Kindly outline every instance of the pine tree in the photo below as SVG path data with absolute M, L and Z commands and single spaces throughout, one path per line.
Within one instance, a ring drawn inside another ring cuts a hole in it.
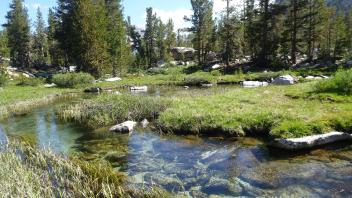
M 346 16 L 346 28 L 347 42 L 348 54 L 349 58 L 352 58 L 352 9 Z
M 73 23 L 74 0 L 58 0 L 58 5 L 56 9 L 55 16 L 55 38 L 58 42 L 59 47 L 62 52 L 63 65 L 65 66 L 69 66 L 69 64 L 74 62 L 72 54 L 74 53 L 73 46 L 74 40 L 73 36 L 75 33 Z M 58 63 L 61 62 L 62 61 L 58 61 Z M 60 60 L 59 58 L 56 60 Z
M 210 50 L 207 48 L 212 36 L 214 23 L 212 18 L 213 14 L 213 2 L 209 0 L 191 0 L 192 10 L 193 10 L 193 14 L 190 19 L 186 19 L 192 22 L 193 26 L 190 30 L 194 33 L 194 41 L 193 41 L 195 49 L 197 50 L 198 56 L 197 54 L 199 64 L 203 64 L 206 62 L 206 58 L 207 54 Z
M 255 46 L 255 45 L 257 41 L 255 37 L 256 37 L 256 31 L 257 33 L 256 27 L 254 24 L 255 17 L 254 0 L 245 0 L 244 11 L 243 17 L 244 31 L 244 39 L 245 43 L 244 50 L 244 54 L 248 54 L 249 55 L 253 58 L 256 51 Z
M 23 4 L 22 0 L 13 0 L 10 6 L 10 10 L 7 14 L 6 19 L 7 17 L 7 23 L 5 26 L 7 30 L 8 40 L 8 45 L 10 49 L 10 54 L 12 65 L 16 67 L 23 67 L 28 68 L 30 65 L 30 30 L 28 16 L 27 11 Z
M 39 7 L 37 10 L 37 18 L 35 24 L 35 30 L 33 38 L 33 47 L 32 45 L 33 53 L 33 61 L 34 65 L 39 66 L 47 64 L 49 58 L 47 38 L 47 34 L 46 33 L 44 20 Z
M 48 20 L 47 34 L 48 44 L 48 48 L 50 60 L 49 63 L 54 66 L 65 65 L 65 58 L 64 54 L 65 54 L 61 48 L 60 47 L 59 41 L 57 39 L 57 31 L 60 29 L 59 24 L 59 23 L 55 17 L 55 14 L 53 10 L 51 9 L 49 9 Z
M 314 51 L 316 48 L 318 43 L 319 37 L 322 33 L 322 26 L 324 22 L 324 18 L 323 13 L 324 13 L 326 8 L 324 0 L 309 0 L 308 2 L 307 13 L 306 18 L 305 16 L 306 22 L 305 21 L 306 26 L 304 32 L 304 37 L 306 41 L 306 48 L 307 48 L 306 52 L 308 59 L 309 62 L 312 62 L 314 58 Z
M 131 48 L 132 52 L 134 55 L 134 59 L 133 63 L 136 68 L 137 66 L 140 71 L 146 64 L 146 57 L 145 46 L 143 42 L 143 39 L 139 32 L 137 31 L 135 26 L 131 25 L 130 18 L 131 17 L 128 17 L 127 24 L 128 35 L 131 42 L 132 43 Z
M 164 24 L 163 23 L 160 18 L 157 21 L 157 27 L 156 25 L 157 31 L 156 40 L 157 44 L 158 56 L 158 60 L 165 61 L 166 61 L 167 57 L 167 47 L 165 42 L 166 34 L 166 28 Z
M 166 36 L 165 40 L 165 44 L 167 49 L 166 49 L 167 51 L 166 60 L 170 60 L 171 58 L 171 49 L 176 46 L 176 35 L 174 31 L 174 24 L 172 20 L 173 19 L 169 19 L 166 25 L 165 30 Z
M 225 0 L 227 5 L 226 8 L 224 16 L 220 24 L 220 37 L 222 41 L 221 48 L 222 48 L 223 60 L 227 66 L 229 66 L 231 61 L 237 56 L 235 55 L 240 56 L 242 46 L 240 46 L 241 41 L 241 36 L 240 32 L 241 26 L 240 22 L 237 18 L 234 13 L 235 9 L 234 7 L 230 5 L 231 1 L 232 0 Z
M 127 41 L 126 29 L 125 24 L 123 18 L 122 8 L 120 0 L 105 0 L 106 14 L 107 14 L 108 24 L 107 28 L 108 32 L 108 36 L 107 40 L 110 59 L 112 67 L 112 72 L 113 76 L 117 76 L 119 72 L 120 74 L 126 71 L 127 67 L 130 62 L 130 49 L 129 45 Z
M 153 9 L 151 8 L 147 8 L 146 12 L 147 12 L 146 26 L 145 31 L 144 40 L 146 47 L 146 52 L 145 54 L 148 68 L 155 66 L 158 60 L 157 59 L 157 50 L 156 52 L 157 46 L 157 29 L 158 21 L 156 16 L 153 12 Z
M 346 54 L 348 46 L 348 41 L 346 33 L 347 32 L 344 15 L 341 11 L 341 13 L 338 13 L 334 21 L 333 27 L 335 32 L 334 35 L 333 39 L 334 47 L 334 58 L 343 58 Z
M 90 0 L 75 0 L 73 8 L 72 22 L 73 26 L 74 34 L 70 35 L 72 39 L 72 50 L 73 48 L 72 58 L 78 66 L 79 71 L 90 73 L 96 77 L 100 77 L 104 75 L 112 72 L 109 64 L 108 57 L 109 59 L 108 51 L 107 36 L 108 38 L 107 27 L 108 22 L 106 18 L 105 5 L 103 0 L 97 0 L 93 2 Z
M 5 30 L 1 30 L 0 33 L 0 60 L 1 58 L 2 57 L 10 57 L 10 51 L 8 47 L 8 41 L 6 29 Z

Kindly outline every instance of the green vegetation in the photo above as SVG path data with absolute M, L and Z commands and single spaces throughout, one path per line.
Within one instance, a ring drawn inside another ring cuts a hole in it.
M 27 144 L 12 141 L 9 145 L 1 145 L 0 162 L 1 169 L 0 172 L 0 194 L 11 197 L 105 197 L 169 197 L 169 195 L 160 189 L 154 188 L 150 191 L 145 191 L 142 189 L 130 189 L 123 185 L 126 180 L 124 175 L 115 171 L 111 166 L 106 163 L 100 162 L 87 162 L 74 158 L 67 158 L 55 154 L 47 150 L 38 150 Z
M 352 69 L 348 70 L 341 70 L 336 73 L 334 77 L 328 80 L 323 81 L 319 82 L 316 86 L 316 91 L 319 92 L 326 92 L 337 93 L 347 95 L 352 95 Z
M 117 122 L 123 122 L 128 120 L 141 121 L 144 119 L 154 120 L 158 117 L 161 112 L 165 110 L 168 105 L 166 101 L 158 98 L 152 97 L 147 97 L 127 95 L 122 95 L 104 94 L 90 100 L 86 100 L 78 104 L 72 105 L 73 106 L 62 107 L 58 109 L 58 114 L 63 120 L 67 120 L 74 121 L 87 127 L 92 128 L 96 128 L 113 125 Z
M 56 101 L 57 100 L 73 97 L 77 94 L 69 94 L 72 90 L 65 89 L 49 88 L 39 87 L 41 86 L 32 87 L 16 86 L 11 84 L 0 90 L 0 118 L 3 118 L 7 116 L 12 113 L 23 113 L 27 112 L 33 108 L 46 104 Z
M 81 87 L 81 86 L 93 83 L 94 79 L 94 77 L 87 73 L 67 73 L 63 74 L 57 74 L 53 76 L 52 82 L 56 84 L 58 87 L 67 88 L 74 88 Z
M 23 76 L 21 76 L 16 80 L 18 80 L 18 84 L 16 85 L 23 86 L 38 86 L 44 83 L 44 79 L 38 78 L 29 78 L 22 75 Z

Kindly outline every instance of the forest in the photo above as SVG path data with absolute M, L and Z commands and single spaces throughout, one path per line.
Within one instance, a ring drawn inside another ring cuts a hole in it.
M 191 0 L 193 16 L 185 16 L 185 20 L 190 22 L 191 27 L 175 30 L 172 19 L 165 23 L 153 12 L 153 8 L 147 8 L 145 29 L 141 29 L 133 25 L 129 17 L 124 17 L 123 8 L 120 1 L 100 0 L 96 1 L 84 0 L 73 1 L 67 0 L 58 0 L 56 8 L 50 8 L 47 24 L 39 8 L 32 32 L 27 12 L 21 0 L 16 0 L 10 5 L 11 9 L 6 16 L 7 22 L 0 34 L 0 52 L 2 57 L 10 58 L 12 66 L 22 68 L 60 67 L 77 66 L 78 71 L 87 72 L 98 78 L 108 74 L 114 76 L 121 76 L 125 74 L 155 67 L 161 62 L 169 62 L 173 60 L 172 49 L 176 47 L 191 47 L 195 49 L 194 61 L 202 68 L 217 61 L 228 67 L 244 64 L 248 64 L 254 68 L 277 70 L 287 69 L 302 64 L 324 64 L 329 65 L 346 61 L 352 56 L 352 12 L 328 6 L 324 0 L 296 0 L 273 2 L 266 0 L 245 0 L 243 9 L 232 7 L 231 0 L 227 0 L 226 8 L 219 17 L 214 17 L 212 0 Z

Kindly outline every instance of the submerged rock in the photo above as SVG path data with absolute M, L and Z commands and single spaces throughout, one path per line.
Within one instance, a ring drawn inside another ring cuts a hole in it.
M 126 122 L 116 125 L 112 127 L 111 127 L 109 131 L 114 132 L 129 133 L 133 131 L 137 124 L 136 122 L 132 121 L 126 121 Z
M 286 76 L 281 76 L 276 78 L 275 80 L 274 78 L 273 84 L 278 85 L 291 85 L 295 84 L 296 79 L 294 79 L 296 78 L 290 75 L 284 75 Z
M 214 177 L 212 177 L 209 181 L 209 183 L 202 187 L 202 192 L 206 193 L 207 194 L 216 194 L 235 195 L 240 195 L 240 194 L 242 191 L 242 187 L 236 182 L 232 182 L 226 179 L 222 179 Z
M 341 132 L 333 132 L 325 134 L 309 136 L 300 138 L 285 139 L 281 139 L 275 140 L 269 144 L 271 145 L 269 146 L 290 150 L 294 150 L 307 149 L 332 143 L 344 140 L 352 140 L 352 134 L 345 133 Z

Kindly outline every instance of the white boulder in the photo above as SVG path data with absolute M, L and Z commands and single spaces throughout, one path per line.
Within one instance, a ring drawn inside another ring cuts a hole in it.
M 332 143 L 344 140 L 352 140 L 352 134 L 345 133 L 341 132 L 331 132 L 329 133 L 320 135 L 316 135 L 299 138 L 285 139 L 281 139 L 275 140 L 269 144 L 272 146 L 278 148 L 289 150 L 294 150 L 307 149 Z
M 295 84 L 296 79 L 294 79 L 296 78 L 290 75 L 284 75 L 286 76 L 281 76 L 274 79 L 273 84 L 278 85 L 291 85 Z
M 266 86 L 270 85 L 266 82 L 252 81 L 244 81 L 240 84 L 242 84 L 242 86 L 247 87 L 256 87 Z
M 221 68 L 221 65 L 220 64 L 216 64 L 212 66 L 211 69 L 215 70 Z
M 136 127 L 137 123 L 133 121 L 126 121 L 126 122 L 116 125 L 110 128 L 109 131 L 114 132 L 127 133 L 131 133 L 134 129 Z
M 114 82 L 122 80 L 122 79 L 118 77 L 113 77 L 115 78 L 110 78 L 104 80 L 107 82 Z
M 52 84 L 45 84 L 44 87 L 46 88 L 50 88 L 58 86 L 54 83 L 50 83 Z
M 144 119 L 141 123 L 141 124 L 143 128 L 147 128 L 148 124 L 149 126 L 149 121 L 146 119 Z
M 146 86 L 134 86 L 129 88 L 131 89 L 129 90 L 134 91 L 142 91 L 144 92 L 148 91 L 148 87 Z

